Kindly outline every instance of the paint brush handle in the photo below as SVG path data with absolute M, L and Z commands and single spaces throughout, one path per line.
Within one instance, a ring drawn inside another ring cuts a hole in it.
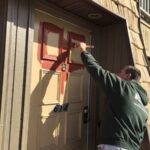
M 72 48 L 76 48 L 80 46 L 78 45 L 80 44 L 72 42 L 71 45 Z M 93 49 L 94 47 L 94 45 L 86 45 L 86 48 L 90 48 Z
M 90 48 L 93 49 L 94 47 L 94 45 L 86 45 L 86 48 Z

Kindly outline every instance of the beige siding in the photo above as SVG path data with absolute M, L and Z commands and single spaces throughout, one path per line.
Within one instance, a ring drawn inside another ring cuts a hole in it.
M 123 24 L 116 24 L 118 25 L 113 25 L 106 27 L 102 28 L 100 35 L 103 37 L 99 40 L 101 41 L 100 48 L 100 49 L 104 50 L 99 52 L 101 53 L 100 56 L 101 57 L 100 59 L 102 62 L 105 68 L 106 68 L 113 71 L 113 72 L 117 72 L 126 65 L 129 64 L 131 64 L 130 59 L 131 53 L 127 50 L 129 50 L 128 44 L 126 39 L 126 35 L 124 29 Z M 110 44 L 105 44 L 108 43 Z M 124 34 L 123 32 L 124 30 Z
M 149 57 L 150 57 L 150 25 L 146 24 L 143 20 L 143 22 L 141 22 L 142 33 L 144 41 L 146 52 Z

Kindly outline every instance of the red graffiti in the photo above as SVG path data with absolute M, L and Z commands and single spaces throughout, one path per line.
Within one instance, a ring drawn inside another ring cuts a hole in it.
M 85 42 L 85 37 L 82 35 L 77 34 L 73 32 L 68 32 L 67 42 L 63 37 L 64 31 L 64 29 L 57 26 L 51 23 L 45 22 L 41 22 L 40 25 L 38 36 L 38 51 L 37 56 L 39 63 L 40 61 L 41 66 L 43 69 L 56 71 L 61 73 L 61 85 L 60 85 L 62 95 L 64 92 L 64 84 L 67 80 L 68 73 L 76 70 L 83 69 L 83 66 L 84 65 L 71 62 L 70 58 L 71 44 L 72 40 L 75 40 Z M 58 44 L 58 56 L 53 55 L 49 55 L 47 49 L 47 45 L 48 45 L 47 41 L 48 39 L 48 35 L 52 33 L 56 33 L 59 35 Z

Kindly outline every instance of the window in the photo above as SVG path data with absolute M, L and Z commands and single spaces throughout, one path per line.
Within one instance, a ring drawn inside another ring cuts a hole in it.
M 142 9 L 148 13 L 150 14 L 150 0 L 140 0 L 140 4 L 141 8 Z

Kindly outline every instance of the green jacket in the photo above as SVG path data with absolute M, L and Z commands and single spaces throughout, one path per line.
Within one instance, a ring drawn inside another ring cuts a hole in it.
M 146 92 L 135 80 L 127 81 L 123 80 L 119 77 L 113 73 L 110 72 L 104 69 L 99 65 L 91 54 L 87 52 L 82 52 L 81 55 L 82 60 L 85 66 L 92 77 L 101 85 L 102 85 L 108 96 L 109 105 L 105 111 L 105 113 L 100 126 L 100 144 L 108 144 L 118 146 L 124 148 L 128 150 L 139 150 L 144 134 L 146 127 L 146 123 L 148 116 L 147 110 L 144 106 L 148 103 L 147 93 Z

